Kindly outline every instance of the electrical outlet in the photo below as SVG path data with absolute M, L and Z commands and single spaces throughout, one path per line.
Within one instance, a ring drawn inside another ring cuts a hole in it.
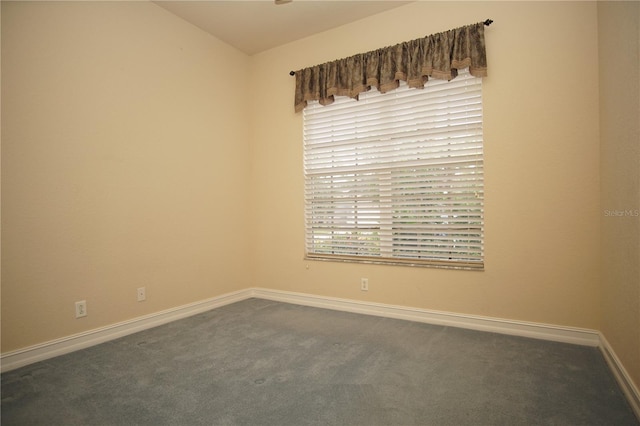
M 75 302 L 75 318 L 79 318 L 87 316 L 87 309 L 86 302 L 87 301 L 84 300 Z
M 361 291 L 368 291 L 368 278 L 361 278 Z
M 146 289 L 145 287 L 141 287 L 137 289 L 137 300 L 138 302 L 145 301 L 146 299 Z

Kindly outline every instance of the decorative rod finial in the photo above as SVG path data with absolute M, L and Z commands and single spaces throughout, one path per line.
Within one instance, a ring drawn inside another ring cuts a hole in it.
M 290 71 L 289 74 L 290 76 L 294 76 L 295 75 L 295 71 Z
M 487 26 L 491 25 L 494 21 L 492 19 L 488 19 L 484 21 L 484 25 Z

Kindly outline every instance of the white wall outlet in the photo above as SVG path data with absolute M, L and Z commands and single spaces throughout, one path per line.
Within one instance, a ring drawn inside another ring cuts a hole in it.
M 145 301 L 146 299 L 146 287 L 140 287 L 138 288 L 137 289 L 137 300 L 138 302 Z
M 87 309 L 86 302 L 87 301 L 84 300 L 75 302 L 75 318 L 79 318 L 87 316 Z
M 361 291 L 368 291 L 368 278 L 361 278 Z

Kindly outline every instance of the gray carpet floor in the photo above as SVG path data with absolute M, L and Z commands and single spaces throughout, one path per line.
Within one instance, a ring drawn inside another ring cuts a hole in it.
M 558 343 L 300 306 L 258 299 L 250 299 L 103 344 L 4 373 L 1 377 L 2 425 L 524 425 L 639 425 L 598 348 Z

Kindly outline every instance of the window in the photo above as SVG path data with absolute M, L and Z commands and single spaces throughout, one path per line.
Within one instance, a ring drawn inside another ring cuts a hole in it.
M 450 81 L 430 80 L 423 89 L 410 89 L 404 83 L 397 89 L 382 95 L 374 89 L 360 95 L 360 101 L 340 97 L 328 107 L 311 102 L 303 112 L 304 132 L 305 215 L 306 258 L 475 269 L 483 269 L 483 151 L 481 78 L 471 77 L 467 70 L 461 70 L 458 77 Z

